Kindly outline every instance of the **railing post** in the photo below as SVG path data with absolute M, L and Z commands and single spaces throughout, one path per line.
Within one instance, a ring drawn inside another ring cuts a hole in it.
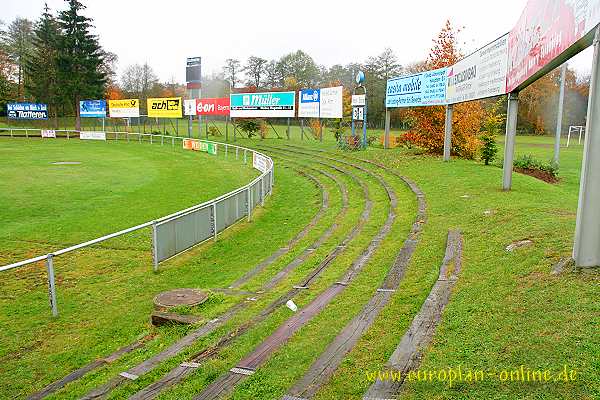
M 244 164 L 247 164 L 247 151 L 248 150 L 244 149 Z
M 127 141 L 129 144 L 130 138 L 130 137 L 129 133 L 126 134 Z
M 251 189 L 251 185 L 249 185 L 247 189 L 247 197 L 246 195 L 247 203 L 247 221 L 250 222 L 251 218 L 251 193 L 252 195 Z
M 119 138 L 118 137 L 118 131 L 116 131 L 115 134 L 115 139 L 117 142 Z
M 225 158 L 227 158 L 228 154 L 228 146 L 229 145 L 225 144 Z
M 217 211 L 216 206 L 217 208 L 217 203 L 213 203 L 212 208 L 213 229 L 214 241 L 218 240 L 217 239 L 217 235 L 218 231 L 217 226 Z
M 55 280 L 53 262 L 53 254 L 48 254 L 47 256 L 46 263 L 48 279 L 48 289 L 50 306 L 54 317 L 58 316 L 58 313 L 56 299 L 56 295 Z
M 161 146 L 164 145 L 164 135 L 161 135 Z
M 158 272 L 158 253 L 157 244 L 158 246 L 157 239 L 157 225 L 156 221 L 152 221 L 152 242 L 153 264 L 153 272 Z
M 153 144 L 153 134 L 151 134 L 150 137 L 150 143 Z
M 239 157 L 238 156 L 239 152 L 239 148 L 237 146 L 236 148 L 236 159 L 237 161 Z
M 174 147 L 174 137 L 171 137 L 172 147 L 173 149 Z

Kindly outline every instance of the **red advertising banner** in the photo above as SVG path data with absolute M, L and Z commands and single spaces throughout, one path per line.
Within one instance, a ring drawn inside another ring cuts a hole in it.
M 197 115 L 230 115 L 230 100 L 227 96 L 227 98 L 209 98 L 197 99 L 196 102 Z
M 599 0 L 592 0 L 583 2 L 574 0 L 529 0 L 521 16 L 516 25 L 509 35 L 509 47 L 507 82 L 507 90 L 509 93 L 573 45 L 594 27 L 599 22 Z

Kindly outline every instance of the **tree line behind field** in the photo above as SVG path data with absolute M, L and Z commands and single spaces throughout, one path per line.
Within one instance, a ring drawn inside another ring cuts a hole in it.
M 93 31 L 93 20 L 82 15 L 85 6 L 78 0 L 65 0 L 67 9 L 55 12 L 45 7 L 37 21 L 20 18 L 0 27 L 0 115 L 6 115 L 6 103 L 14 101 L 42 102 L 48 104 L 50 117 L 76 116 L 80 99 L 96 99 L 140 98 L 141 113 L 145 113 L 146 99 L 150 97 L 185 96 L 185 85 L 172 79 L 168 82 L 161 82 L 149 63 L 129 64 L 118 77 L 116 71 L 118 57 L 100 46 L 97 35 Z M 259 56 L 252 56 L 245 60 L 228 58 L 220 72 L 203 77 L 202 97 L 226 97 L 231 92 L 263 90 L 296 90 L 337 85 L 344 85 L 347 97 L 355 85 L 354 78 L 359 69 L 365 72 L 368 95 L 368 120 L 379 126 L 384 123 L 386 80 L 399 75 L 422 71 L 436 65 L 431 58 L 407 65 L 401 65 L 395 53 L 387 47 L 380 54 L 369 57 L 365 61 L 341 65 L 326 66 L 317 64 L 311 56 L 302 50 L 292 51 L 276 59 L 266 59 Z M 555 129 L 560 73 L 557 68 L 520 93 L 519 131 L 536 134 L 552 133 Z M 590 77 L 577 77 L 572 69 L 567 70 L 564 125 L 584 125 Z M 441 65 L 448 65 L 466 54 L 458 45 L 457 36 L 461 31 L 453 28 L 449 22 L 440 30 L 440 35 L 451 35 L 453 54 L 441 61 Z M 410 129 L 420 125 L 414 112 L 404 109 L 394 109 L 392 113 L 392 125 Z M 481 101 L 484 109 L 492 108 L 503 110 L 505 98 L 487 100 Z M 426 113 L 418 118 L 438 118 Z

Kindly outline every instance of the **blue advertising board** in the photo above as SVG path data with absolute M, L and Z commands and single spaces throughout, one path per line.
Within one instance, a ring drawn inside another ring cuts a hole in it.
M 25 119 L 40 120 L 44 120 L 48 119 L 48 115 L 47 104 L 37 103 L 7 103 L 7 115 L 9 119 Z
M 300 94 L 298 116 L 302 118 L 320 118 L 320 89 L 306 89 L 300 91 Z
M 106 118 L 106 100 L 84 100 L 80 102 L 80 116 L 88 118 Z
M 447 68 L 442 68 L 434 70 L 423 72 L 416 74 L 394 78 L 387 81 L 386 98 L 386 107 L 390 108 L 433 105 L 441 105 L 446 104 Z
M 244 118 L 263 117 L 295 117 L 295 92 L 291 92 L 273 92 L 251 93 L 238 93 L 230 95 L 230 116 L 235 118 L 238 117 Z

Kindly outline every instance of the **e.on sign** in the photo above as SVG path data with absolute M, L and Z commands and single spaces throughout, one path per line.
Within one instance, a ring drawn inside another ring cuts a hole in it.
M 197 115 L 230 115 L 230 98 L 204 98 L 202 99 L 197 99 L 196 107 L 197 111 Z

